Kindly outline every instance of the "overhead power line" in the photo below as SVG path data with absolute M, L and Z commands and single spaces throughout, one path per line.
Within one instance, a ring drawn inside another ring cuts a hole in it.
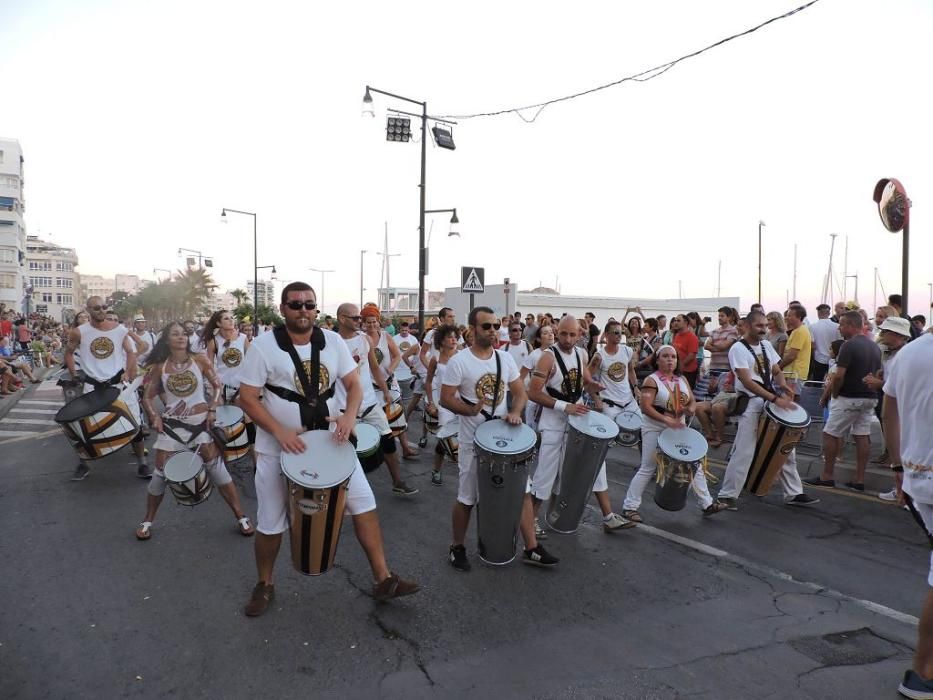
M 468 114 L 445 115 L 440 118 L 463 120 L 485 117 L 491 117 L 514 113 L 526 122 L 533 123 L 546 106 L 574 99 L 614 87 L 626 82 L 646 82 L 662 75 L 681 62 L 693 58 L 736 39 L 749 35 L 773 23 L 790 17 L 807 9 L 820 1 L 812 0 L 783 14 L 771 18 L 742 32 L 724 38 L 705 47 L 643 71 L 576 93 L 525 106 Z M 520 113 L 529 110 L 537 110 L 530 119 Z

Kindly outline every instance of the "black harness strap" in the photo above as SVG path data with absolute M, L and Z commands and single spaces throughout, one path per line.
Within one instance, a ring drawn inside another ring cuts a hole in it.
M 320 377 L 320 352 L 325 346 L 324 334 L 318 327 L 314 327 L 311 337 L 311 368 L 310 375 L 306 372 L 284 325 L 276 327 L 272 332 L 279 348 L 288 354 L 293 364 L 304 395 L 290 390 L 266 383 L 265 388 L 285 400 L 298 404 L 302 425 L 309 430 L 321 429 L 325 431 L 329 427 L 326 419 L 330 415 L 326 401 L 334 395 L 334 386 L 332 385 L 323 393 L 319 393 Z
M 763 345 L 760 346 L 762 351 L 761 360 L 744 338 L 739 341 L 751 354 L 762 377 L 763 382 L 754 382 L 774 394 L 770 362 L 766 351 Z
M 500 386 L 501 380 L 501 359 L 499 355 L 499 351 L 495 350 L 493 351 L 496 362 L 496 377 L 492 405 L 492 409 L 493 413 L 491 414 L 484 409 L 480 410 L 486 421 L 498 419 L 494 414 L 499 401 Z M 461 396 L 462 401 L 472 407 L 475 403 Z
M 559 351 L 555 345 L 551 347 L 558 366 L 562 374 L 563 378 L 561 386 L 562 392 L 550 387 L 545 387 L 548 394 L 553 398 L 564 401 L 568 403 L 575 403 L 582 397 L 582 369 L 580 355 L 574 347 L 574 353 L 577 363 L 577 376 L 575 382 L 571 387 L 568 383 L 568 371 Z
M 119 384 L 122 380 L 124 370 L 121 369 L 112 377 L 106 380 L 98 380 L 84 373 L 83 382 L 92 385 L 95 390 L 104 389 Z

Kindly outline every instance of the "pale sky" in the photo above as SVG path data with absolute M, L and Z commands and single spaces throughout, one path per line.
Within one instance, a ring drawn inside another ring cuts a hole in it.
M 375 95 L 376 120 L 359 115 L 365 84 L 425 101 L 434 115 L 469 113 L 525 105 L 593 87 L 679 56 L 789 10 L 803 0 L 659 0 L 649 3 L 367 3 L 6 0 L 0 4 L 0 74 L 4 75 L 0 135 L 20 140 L 26 159 L 26 219 L 29 232 L 78 249 L 83 274 L 152 274 L 152 268 L 179 268 L 178 246 L 200 249 L 215 258 L 215 275 L 224 287 L 243 286 L 252 275 L 252 230 L 249 218 L 218 224 L 222 206 L 259 213 L 259 265 L 277 264 L 280 278 L 321 282 L 307 267 L 336 269 L 326 280 L 325 309 L 359 298 L 360 249 L 365 249 L 366 298 L 376 297 L 384 223 L 388 221 L 394 286 L 417 286 L 419 145 L 385 142 L 385 108 L 410 106 Z M 794 243 L 799 244 L 797 297 L 811 307 L 819 301 L 832 233 L 849 234 L 848 272 L 859 275 L 859 301 L 871 305 L 875 265 L 887 292 L 899 291 L 901 236 L 883 230 L 870 194 L 879 177 L 898 177 L 912 198 L 911 312 L 928 311 L 933 195 L 928 73 L 933 61 L 933 5 L 927 0 L 822 0 L 810 9 L 688 61 L 648 83 L 630 83 L 548 108 L 530 125 L 513 115 L 463 121 L 454 130 L 456 152 L 428 146 L 428 208 L 458 207 L 461 239 L 447 238 L 448 216 L 435 217 L 428 289 L 459 285 L 459 265 L 485 265 L 488 283 L 509 276 L 524 288 L 559 282 L 564 294 L 676 298 L 680 279 L 685 297 L 715 294 L 717 262 L 722 259 L 722 294 L 740 296 L 746 308 L 757 292 L 757 221 L 764 219 L 764 294 L 768 307 L 781 307 L 792 284 Z M 841 284 L 845 236 L 839 236 L 835 268 Z

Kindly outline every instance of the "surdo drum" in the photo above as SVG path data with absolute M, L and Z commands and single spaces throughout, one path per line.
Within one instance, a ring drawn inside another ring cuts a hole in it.
M 535 452 L 536 434 L 531 428 L 522 424 L 513 426 L 501 419 L 486 422 L 477 427 L 474 437 L 474 446 L 477 463 L 478 498 L 477 509 L 477 525 L 479 556 L 484 563 L 495 565 L 507 564 L 514 559 L 516 548 L 516 534 L 520 521 L 528 480 L 528 471 Z
M 293 566 L 304 575 L 320 575 L 333 567 L 346 503 L 349 480 L 357 464 L 357 455 L 350 442 L 336 444 L 330 431 L 316 430 L 302 433 L 299 437 L 306 446 L 305 452 L 297 454 L 281 452 L 281 468 L 286 480 L 289 504 L 289 534 Z
M 230 405 L 217 407 L 214 425 L 223 435 L 223 457 L 225 462 L 229 463 L 246 456 L 249 451 L 249 446 L 244 413 L 240 408 Z
M 641 441 L 641 432 L 642 420 L 641 415 L 633 411 L 623 411 L 615 417 L 615 421 L 619 428 L 619 433 L 615 443 L 628 447 L 636 447 Z
M 804 408 L 795 403 L 789 410 L 770 403 L 766 405 L 759 421 L 754 457 L 745 482 L 745 490 L 758 496 L 765 496 L 773 485 L 785 463 L 788 455 L 805 436 L 810 423 L 810 416 Z
M 404 409 L 400 401 L 400 393 L 394 389 L 389 389 L 389 394 L 388 403 L 384 403 L 384 409 L 393 437 L 399 437 L 407 428 L 407 421 L 405 417 Z
M 139 430 L 138 421 L 117 385 L 95 390 L 77 397 L 58 410 L 54 418 L 77 453 L 83 460 L 95 460 L 115 452 L 131 442 Z
M 212 493 L 213 485 L 207 473 L 203 459 L 197 453 L 185 451 L 174 455 L 167 460 L 163 468 L 164 479 L 179 504 L 185 506 L 195 506 L 207 500 Z
M 604 461 L 610 445 L 619 433 L 618 425 L 606 416 L 596 411 L 591 411 L 582 416 L 570 415 L 568 422 L 564 456 L 549 504 L 546 520 L 550 529 L 569 535 L 577 530 L 600 469 Z
M 670 511 L 679 511 L 685 507 L 688 492 L 691 487 L 694 471 L 707 454 L 708 444 L 703 435 L 694 429 L 684 427 L 675 430 L 670 428 L 661 431 L 658 438 L 657 458 L 658 465 L 654 498 L 655 502 L 660 508 Z
M 459 420 L 453 420 L 438 428 L 436 435 L 437 439 L 446 456 L 455 463 L 458 460 L 459 446 L 458 433 L 459 435 Z
M 381 440 L 378 430 L 374 427 L 365 423 L 357 423 L 354 429 L 357 441 L 356 449 L 356 453 L 360 463 L 365 473 L 371 472 L 375 470 L 382 464 L 384 457 L 381 447 Z

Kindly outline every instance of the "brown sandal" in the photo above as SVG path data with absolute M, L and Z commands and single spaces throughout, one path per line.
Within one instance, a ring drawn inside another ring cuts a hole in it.
M 622 515 L 625 519 L 635 523 L 640 523 L 644 522 L 637 510 L 624 510 Z
M 703 510 L 703 516 L 709 516 L 727 509 L 727 505 L 718 501 L 714 501 L 710 506 Z

